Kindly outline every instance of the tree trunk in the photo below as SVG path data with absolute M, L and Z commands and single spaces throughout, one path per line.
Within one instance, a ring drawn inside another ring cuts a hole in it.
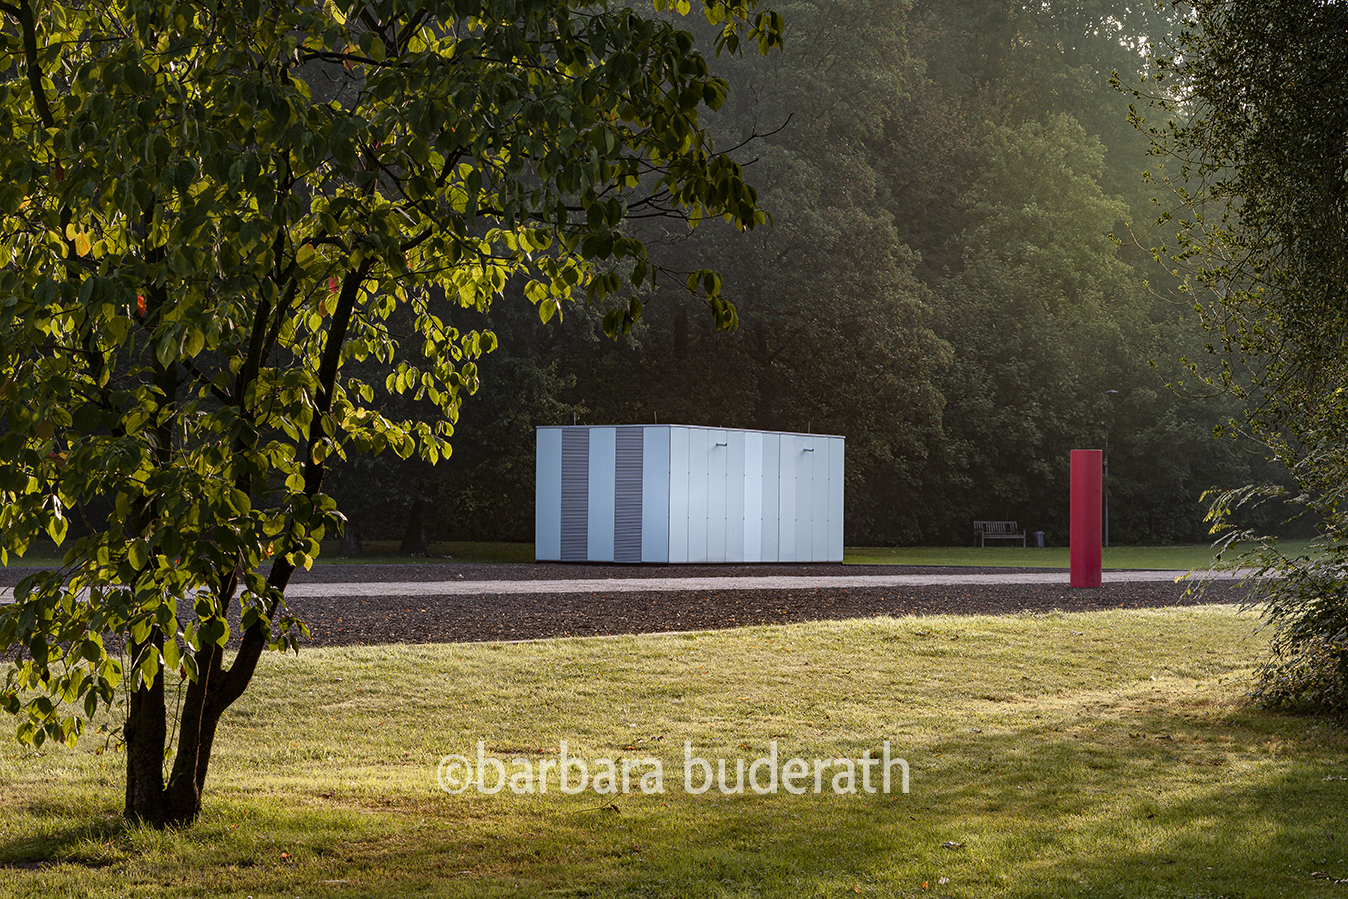
M 222 667 L 223 649 L 213 644 L 197 653 L 198 679 L 187 684 L 180 708 L 175 759 L 167 784 L 164 780 L 163 765 L 167 748 L 165 674 L 171 677 L 176 673 L 161 670 L 152 687 L 134 692 L 125 732 L 128 753 L 126 818 L 160 827 L 181 826 L 193 823 L 200 813 L 202 793 L 219 718 L 237 695 L 231 695 Z M 158 635 L 154 642 L 137 648 L 136 659 L 142 650 L 160 651 L 163 637 Z M 237 581 L 233 576 L 226 581 L 230 598 Z
M 217 700 L 218 686 L 221 676 L 221 659 L 223 652 L 219 646 L 211 646 L 197 654 L 199 677 L 187 686 L 180 717 L 177 752 L 164 797 L 169 824 L 186 824 L 195 820 L 201 809 L 201 798 L 218 721 L 226 706 Z
M 228 670 L 223 668 L 223 648 L 212 644 L 196 652 L 197 679 L 187 684 L 180 709 L 177 752 L 167 785 L 164 781 L 163 765 L 167 746 L 165 676 L 183 676 L 178 672 L 165 672 L 161 666 L 155 680 L 132 693 L 124 733 L 127 749 L 126 818 L 160 827 L 191 825 L 197 818 L 219 718 L 250 684 L 259 659 L 270 639 L 260 621 L 244 630 L 237 654 Z M 319 370 L 320 396 L 317 412 L 310 425 L 309 444 L 312 448 L 322 437 L 322 415 L 329 411 L 342 347 L 359 285 L 369 275 L 369 261 L 346 275 Z M 218 587 L 216 614 L 224 620 L 238 588 L 240 569 L 236 566 L 223 572 Z M 275 557 L 267 582 L 270 589 L 283 594 L 295 569 L 282 552 Z M 305 467 L 306 493 L 311 497 L 319 491 L 325 469 L 310 451 Z M 132 661 L 136 665 L 146 652 L 162 652 L 164 635 L 156 629 L 145 643 L 130 645 Z M 172 371 L 159 369 L 156 377 L 171 398 L 177 387 Z M 170 445 L 166 424 L 159 451 L 164 454 Z M 278 599 L 263 616 L 268 621 L 276 614 Z
M 125 732 L 127 747 L 127 802 L 124 814 L 128 819 L 162 827 L 182 826 L 192 824 L 200 814 L 202 794 L 219 719 L 234 697 L 226 695 L 220 663 L 223 652 L 219 647 L 212 647 L 198 654 L 198 663 L 203 669 L 197 681 L 188 684 L 182 704 L 174 766 L 166 784 L 163 773 L 167 734 L 162 670 L 153 687 L 133 693 Z
M 429 555 L 428 541 L 424 521 L 424 512 L 428 504 L 424 498 L 420 497 L 414 501 L 409 514 L 399 550 L 400 555 Z
M 758 366 L 753 422 L 757 428 L 764 430 L 780 430 L 781 424 L 777 417 L 776 400 L 779 389 L 778 380 L 773 370 L 773 364 L 778 354 L 770 349 L 765 331 L 756 328 L 752 338 L 753 356 Z
M 344 556 L 363 556 L 363 548 L 356 522 L 348 517 L 345 523 L 341 536 L 339 553 Z
M 131 693 L 124 733 L 127 753 L 126 818 L 160 827 L 169 823 L 164 801 L 164 777 L 163 766 L 167 737 L 165 690 L 165 672 L 162 665 L 156 665 L 156 675 L 150 683 L 144 683 Z M 165 635 L 156 625 L 144 642 L 130 642 L 130 676 L 133 683 L 136 671 L 145 659 L 162 653 Z M 170 467 L 175 434 L 168 416 L 161 416 L 161 423 L 155 428 L 152 444 L 158 465 L 164 469 Z M 162 365 L 156 357 L 154 364 L 154 384 L 162 393 L 163 401 L 169 409 L 175 406 L 178 383 L 174 369 Z M 157 317 L 165 303 L 162 289 L 147 290 L 147 318 Z M 144 518 L 136 523 L 137 532 L 154 516 L 153 502 L 142 511 Z
M 675 356 L 680 359 L 686 358 L 688 350 L 688 318 L 686 308 L 680 305 L 675 309 L 673 327 L 673 351 Z
M 126 747 L 127 773 L 124 816 L 129 819 L 161 826 L 165 823 L 162 799 L 164 791 L 163 764 L 166 736 L 164 678 L 162 668 L 151 684 L 144 684 L 130 695 L 128 713 L 124 729 Z M 132 644 L 130 653 L 131 665 L 136 666 L 147 652 L 159 652 L 162 646 L 162 635 L 156 634 L 144 643 Z

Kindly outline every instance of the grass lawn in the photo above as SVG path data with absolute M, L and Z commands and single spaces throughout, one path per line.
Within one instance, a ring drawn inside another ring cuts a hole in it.
M 847 547 L 844 558 L 845 564 L 877 564 L 1069 568 L 1068 547 L 1026 548 L 999 545 L 985 547 Z M 337 541 L 324 541 L 318 564 L 350 565 L 372 563 L 419 564 L 451 561 L 475 563 L 534 562 L 533 543 L 431 541 L 429 556 L 406 556 L 397 554 L 399 540 L 363 542 L 365 556 L 349 557 L 339 555 Z M 1114 546 L 1103 550 L 1103 564 L 1106 569 L 1150 569 L 1183 570 L 1208 568 L 1212 562 L 1213 552 L 1208 544 L 1196 545 L 1141 547 Z M 24 558 L 10 557 L 13 565 L 50 567 L 60 564 L 60 556 L 53 545 L 38 540 Z M 1292 555 L 1304 550 L 1307 541 L 1284 541 L 1284 551 Z
M 86 744 L 34 754 L 0 742 L 0 896 L 504 897 L 1210 897 L 1343 896 L 1348 869 L 1348 734 L 1329 725 L 1251 710 L 1240 699 L 1263 647 L 1250 618 L 1226 606 L 1037 616 L 885 619 L 755 628 L 674 636 L 316 650 L 264 659 L 256 684 L 222 724 L 202 822 L 193 829 L 165 834 L 121 825 L 122 756 Z M 776 740 L 781 758 L 858 759 L 885 741 L 912 766 L 910 793 L 689 794 L 683 784 L 685 740 L 697 756 L 733 760 L 765 757 Z M 448 753 L 474 754 L 478 740 L 514 772 L 559 755 L 559 742 L 594 766 L 603 758 L 661 758 L 664 793 L 561 795 L 554 772 L 547 794 L 447 794 L 437 787 L 437 763 Z
M 882 564 L 1069 568 L 1069 547 L 1025 548 L 1017 546 L 998 545 L 985 547 L 848 547 L 843 560 L 850 564 Z M 1209 568 L 1213 561 L 1213 549 L 1209 544 L 1148 547 L 1114 546 L 1103 549 L 1103 568 L 1108 569 L 1145 569 L 1188 570 Z M 1285 552 L 1294 553 L 1304 549 L 1305 541 L 1286 541 L 1283 545 Z
M 366 540 L 362 542 L 365 555 L 351 557 L 339 555 L 339 541 L 322 541 L 322 551 L 317 564 L 412 563 L 466 562 L 471 563 L 534 562 L 534 545 L 530 543 L 443 541 L 428 542 L 429 556 L 407 556 L 398 554 L 399 540 Z
M 487 563 L 508 562 L 534 562 L 534 548 L 532 543 L 444 541 L 431 541 L 428 546 L 430 553 L 425 556 L 399 555 L 397 551 L 400 545 L 398 540 L 363 540 L 364 555 L 356 557 L 341 556 L 339 552 L 339 540 L 323 540 L 321 544 L 321 552 L 317 565 L 335 564 L 342 565 L 374 563 L 395 564 L 412 564 L 454 562 Z M 44 539 L 35 541 L 24 557 L 10 556 L 10 565 L 15 566 L 52 567 L 61 565 L 61 553 L 51 542 Z
M 1026 548 L 999 545 L 986 547 L 847 547 L 844 557 L 844 564 L 880 564 L 1068 568 L 1070 564 L 1068 547 Z M 433 561 L 490 562 L 533 562 L 534 548 L 531 543 L 432 542 L 429 557 L 396 556 L 398 541 L 365 541 L 366 556 L 340 557 L 335 540 L 330 546 L 326 544 L 319 564 L 359 564 L 363 562 L 422 562 Z M 1103 549 L 1104 568 L 1185 570 L 1209 568 L 1213 561 L 1213 550 L 1209 544 L 1149 547 L 1115 546 Z M 1293 553 L 1303 550 L 1306 541 L 1286 541 L 1284 550 Z

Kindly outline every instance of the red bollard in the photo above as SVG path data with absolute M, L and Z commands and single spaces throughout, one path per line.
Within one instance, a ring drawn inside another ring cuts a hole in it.
M 1100 450 L 1071 450 L 1070 586 L 1074 588 L 1099 588 L 1102 582 L 1102 469 L 1103 455 Z

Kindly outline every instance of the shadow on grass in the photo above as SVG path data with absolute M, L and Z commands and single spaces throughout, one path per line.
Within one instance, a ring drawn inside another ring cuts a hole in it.
M 1223 706 L 1196 696 L 1151 696 L 1141 688 L 1032 718 L 1008 703 L 995 703 L 973 720 L 953 711 L 946 731 L 911 743 L 890 735 L 891 746 L 911 763 L 910 794 L 812 795 L 689 795 L 684 789 L 681 752 L 666 756 L 665 795 L 547 796 L 409 794 L 334 803 L 321 794 L 279 797 L 238 792 L 217 801 L 208 827 L 141 844 L 132 826 L 106 812 L 32 804 L 14 809 L 34 822 L 24 840 L 0 841 L 0 868 L 43 868 L 65 863 L 105 866 L 89 848 L 112 842 L 134 857 L 173 866 L 175 878 L 206 884 L 220 882 L 249 895 L 390 896 L 791 897 L 854 895 L 942 897 L 1247 897 L 1339 894 L 1326 888 L 1347 875 L 1348 734 L 1327 724 Z M 89 874 L 110 896 L 128 885 L 121 869 Z M 836 746 L 847 757 L 879 752 L 882 735 Z M 779 734 L 780 759 L 802 754 L 807 735 Z M 751 760 L 767 754 L 767 745 L 743 744 L 723 752 Z M 262 858 L 254 868 L 237 859 Z
M 77 865 L 92 868 L 103 868 L 114 863 L 111 858 L 88 851 L 92 847 L 122 843 L 127 834 L 136 827 L 119 814 L 111 812 L 83 813 L 67 807 L 31 802 L 25 807 L 9 806 L 6 815 L 24 814 L 37 824 L 37 834 L 30 833 L 21 839 L 0 840 L 0 869 L 23 870 L 41 870 L 63 864 Z
M 322 541 L 318 564 L 353 565 L 370 564 L 479 563 L 513 563 L 534 561 L 534 545 L 530 543 L 504 543 L 449 541 L 430 541 L 427 555 L 399 555 L 399 541 L 368 540 L 363 542 L 364 552 L 358 556 L 341 555 L 339 540 Z
M 592 896 L 839 895 L 854 891 L 871 895 L 980 896 L 1256 897 L 1309 894 L 1348 877 L 1348 781 L 1348 736 L 1326 725 L 1242 711 L 1202 718 L 1182 710 L 1114 716 L 1105 708 L 1100 719 L 1011 729 L 1002 734 L 961 733 L 913 754 L 912 792 L 908 796 L 688 797 L 688 832 L 669 834 L 662 849 L 616 859 L 607 876 L 583 887 Z M 631 832 L 658 826 L 658 814 L 632 823 Z

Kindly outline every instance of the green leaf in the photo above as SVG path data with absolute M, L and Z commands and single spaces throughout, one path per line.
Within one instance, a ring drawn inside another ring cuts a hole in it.
M 247 515 L 251 509 L 251 500 L 247 493 L 236 488 L 231 488 L 229 492 L 231 508 L 239 515 Z
M 228 641 L 230 630 L 226 621 L 220 618 L 210 618 L 200 622 L 197 633 L 200 641 L 208 645 L 213 644 L 223 647 Z
M 176 639 L 170 639 L 166 638 L 163 645 L 162 654 L 165 668 L 171 671 L 179 668 L 180 662 L 180 650 Z
M 160 656 L 151 646 L 143 655 L 136 671 L 141 683 L 147 685 L 152 684 L 160 672 Z

